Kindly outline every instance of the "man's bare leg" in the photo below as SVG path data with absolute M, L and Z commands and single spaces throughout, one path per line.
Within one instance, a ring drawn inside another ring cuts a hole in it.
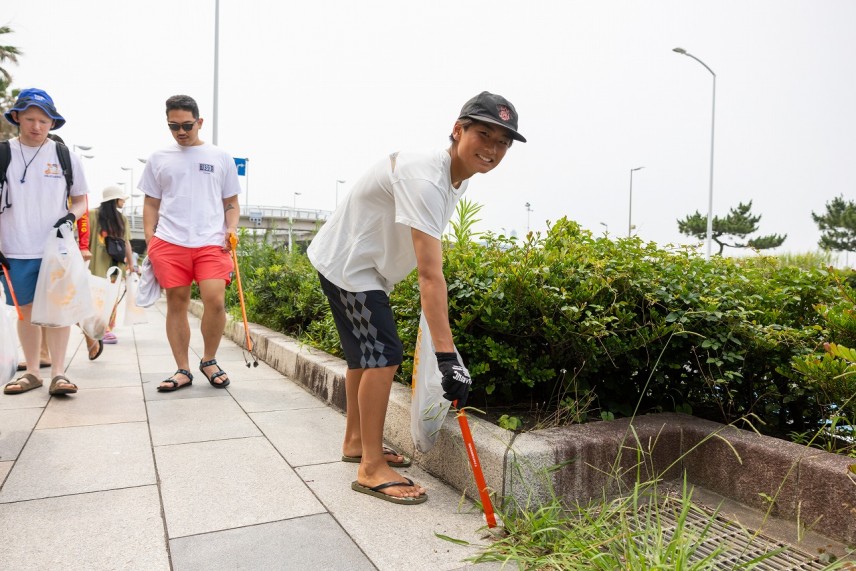
M 48 346 L 51 357 L 51 378 L 64 374 L 65 366 L 65 360 L 70 332 L 70 326 L 55 328 L 47 328 L 46 334 Z M 56 388 L 74 388 L 74 384 L 62 382 L 58 384 Z
M 356 457 L 362 455 L 362 442 L 360 424 L 360 411 L 358 399 L 360 379 L 365 369 L 347 369 L 345 378 L 346 398 L 346 427 L 342 451 L 344 456 Z M 401 455 L 385 454 L 386 462 L 402 462 L 406 459 Z
M 201 332 L 203 337 L 204 347 L 203 361 L 208 361 L 216 358 L 216 354 L 226 325 L 225 298 L 225 281 L 221 279 L 210 279 L 199 282 L 200 294 L 204 309 L 201 325 Z M 209 377 L 221 369 L 216 365 L 211 365 L 203 369 L 205 375 Z M 228 375 L 223 375 L 214 379 L 214 383 L 221 384 L 228 380 Z
M 190 370 L 188 353 L 190 338 L 190 330 L 187 312 L 189 307 L 191 286 L 181 286 L 166 289 L 167 306 L 166 327 L 167 338 L 178 369 Z M 180 385 L 187 384 L 190 380 L 179 374 L 175 379 Z M 171 383 L 161 383 L 161 387 L 172 389 Z
M 18 334 L 25 360 L 27 366 L 25 371 L 40 379 L 39 370 L 40 366 L 39 359 L 39 355 L 41 340 L 41 328 L 31 324 L 32 304 L 19 306 L 24 319 L 16 321 Z
M 383 432 L 390 391 L 397 365 L 391 367 L 364 369 L 359 377 L 357 398 L 362 448 L 362 459 L 359 467 L 357 480 L 363 486 L 372 487 L 389 482 L 402 482 L 406 480 L 387 464 L 387 460 L 383 453 Z M 425 489 L 420 486 L 396 486 L 382 490 L 383 493 L 399 497 L 417 497 L 425 494 Z M 348 394 L 348 407 L 352 405 Z

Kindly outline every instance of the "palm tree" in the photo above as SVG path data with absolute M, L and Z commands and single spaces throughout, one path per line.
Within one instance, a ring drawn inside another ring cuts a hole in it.
M 7 61 L 17 64 L 17 56 L 22 55 L 21 51 L 17 47 L 13 46 L 0 45 L 0 64 L 2 64 Z M 0 66 L 0 73 L 7 87 L 11 82 L 12 78 L 9 72 L 1 65 Z M 13 33 L 13 30 L 8 26 L 2 26 L 0 29 L 0 36 L 6 34 Z

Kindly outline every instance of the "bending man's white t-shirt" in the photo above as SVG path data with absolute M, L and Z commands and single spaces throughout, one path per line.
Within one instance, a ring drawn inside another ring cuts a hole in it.
M 393 154 L 377 163 L 355 183 L 351 191 L 319 232 L 308 248 L 307 253 L 314 267 L 332 283 L 347 291 L 355 292 L 382 290 L 388 293 L 417 266 L 411 231 L 412 227 L 440 240 L 457 204 L 467 187 L 467 181 L 462 182 L 459 189 L 453 188 L 450 174 L 451 158 L 447 150 L 443 149 L 426 153 L 402 152 Z

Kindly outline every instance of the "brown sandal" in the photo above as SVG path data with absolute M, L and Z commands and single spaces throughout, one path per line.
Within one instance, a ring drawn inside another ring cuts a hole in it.
M 59 395 L 77 393 L 78 388 L 75 384 L 70 382 L 64 375 L 57 375 L 51 380 L 51 384 L 49 390 L 49 395 Z M 71 385 L 72 388 L 62 388 L 57 385 L 62 384 Z
M 19 394 L 43 386 L 43 380 L 29 373 L 26 373 L 17 379 L 8 383 L 4 387 L 4 394 Z M 13 386 L 17 386 L 19 388 L 13 388 Z

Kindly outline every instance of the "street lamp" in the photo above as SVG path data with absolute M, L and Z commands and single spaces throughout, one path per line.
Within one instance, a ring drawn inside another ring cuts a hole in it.
M 525 202 L 525 206 L 527 214 L 527 235 L 529 234 L 530 228 L 530 214 L 533 210 L 529 202 Z
M 630 183 L 629 200 L 628 223 L 628 239 L 631 235 L 632 227 L 632 199 L 633 177 L 633 172 L 645 168 L 644 165 L 636 168 L 630 169 Z
M 131 226 L 131 231 L 134 232 L 135 230 L 135 220 L 134 199 L 135 193 L 134 182 L 134 178 L 133 167 L 120 167 L 122 171 L 126 171 L 130 173 L 130 177 L 131 183 L 129 192 L 130 200 L 130 214 L 131 218 L 130 222 Z
M 73 144 L 72 146 L 72 150 L 77 153 L 77 149 L 79 149 L 83 151 L 88 151 L 92 150 L 92 146 L 81 145 Z
M 678 47 L 673 49 L 674 52 L 690 57 L 698 62 L 706 69 L 710 72 L 713 78 L 712 98 L 711 133 L 710 156 L 709 195 L 706 241 L 706 259 L 710 260 L 712 245 L 713 196 L 714 153 L 715 102 L 716 92 L 716 75 L 710 67 L 697 57 L 687 52 L 682 48 Z
M 599 222 L 600 225 L 604 226 L 605 230 L 604 229 L 605 234 L 608 234 L 608 224 L 604 222 Z
M 338 202 L 338 198 L 339 184 L 343 184 L 347 181 L 338 179 L 337 178 L 336 183 L 335 204 L 337 208 Z
M 293 250 L 293 225 L 294 213 L 296 210 L 296 197 L 302 194 L 299 192 L 293 192 L 293 207 L 289 217 L 289 222 L 288 247 L 290 254 Z

